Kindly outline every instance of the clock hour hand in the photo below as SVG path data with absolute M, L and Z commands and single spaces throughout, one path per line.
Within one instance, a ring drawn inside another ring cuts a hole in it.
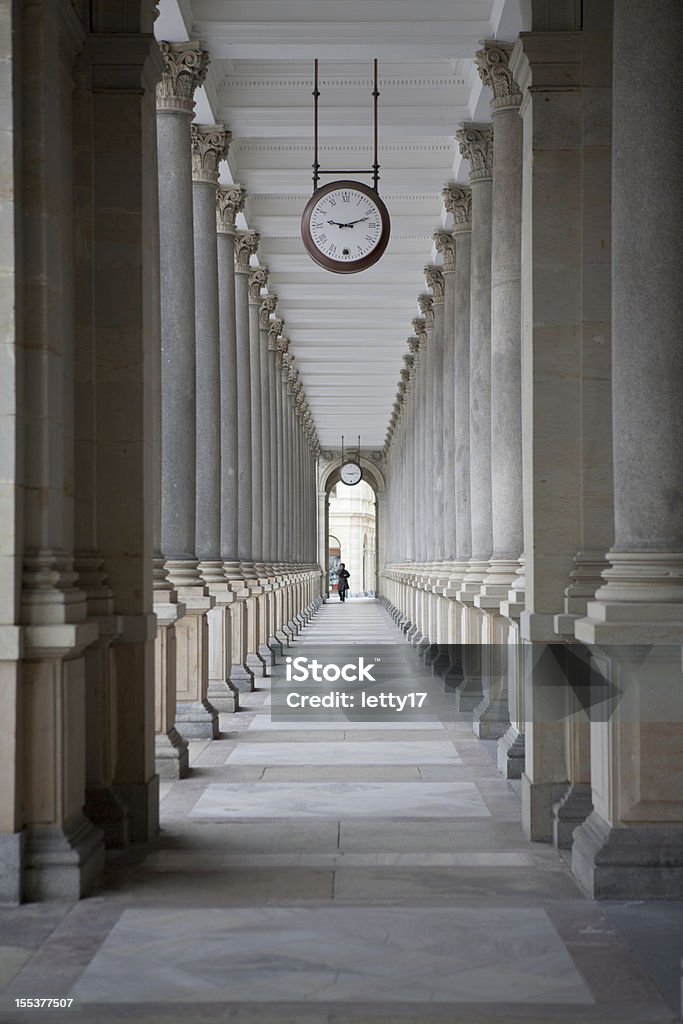
M 329 225 L 333 225 L 337 226 L 341 228 L 348 227 L 352 226 L 349 224 L 342 223 L 331 220 L 328 220 L 327 223 Z

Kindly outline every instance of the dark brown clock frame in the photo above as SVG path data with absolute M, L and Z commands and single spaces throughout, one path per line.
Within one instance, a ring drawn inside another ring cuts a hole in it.
M 353 458 L 347 458 L 342 464 L 340 468 L 340 481 L 346 485 L 344 486 L 355 486 L 363 480 L 363 470 L 361 464 Z M 351 484 L 347 484 L 342 478 L 341 474 L 343 470 L 347 465 L 354 465 L 358 467 L 360 474 L 358 480 Z
M 324 269 L 340 274 L 351 274 L 360 272 L 374 265 L 384 253 L 389 241 L 391 227 L 389 213 L 383 201 L 375 189 L 355 180 L 336 180 L 320 187 L 313 193 L 302 214 L 301 233 L 304 246 L 314 262 Z M 373 251 L 357 260 L 345 262 L 337 261 L 321 253 L 313 241 L 310 226 L 313 208 L 324 195 L 343 188 L 353 189 L 364 194 L 376 204 L 380 213 L 382 227 L 379 240 Z

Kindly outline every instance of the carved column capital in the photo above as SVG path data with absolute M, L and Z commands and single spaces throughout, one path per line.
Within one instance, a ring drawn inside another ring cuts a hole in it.
M 433 234 L 433 238 L 437 252 L 443 257 L 443 273 L 452 273 L 455 269 L 455 242 L 452 233 L 444 230 L 438 230 Z
M 521 103 L 522 96 L 509 67 L 509 61 L 512 50 L 512 46 L 493 41 L 485 41 L 482 49 L 475 54 L 475 61 L 482 82 L 492 90 L 491 110 L 494 112 L 505 109 L 518 109 Z
M 176 43 L 163 41 L 159 43 L 163 66 L 161 80 L 156 86 L 157 110 L 162 110 L 192 114 L 194 110 L 194 91 L 204 82 L 210 62 L 208 52 L 204 49 L 199 41 L 191 40 L 186 42 Z
M 260 237 L 258 233 L 254 231 L 245 231 L 235 233 L 235 270 L 238 272 L 249 273 L 251 269 L 249 263 L 251 256 L 256 253 L 260 241 Z
M 278 298 L 274 293 L 269 293 L 261 298 L 259 313 L 259 325 L 262 330 L 266 331 L 269 329 L 270 317 L 275 311 L 278 302 Z
M 420 338 L 416 336 L 412 336 L 407 339 L 410 354 L 414 357 L 416 357 L 419 351 L 420 345 Z M 415 320 L 413 320 L 413 326 L 415 329 Z M 420 323 L 424 323 L 421 320 Z
M 470 162 L 470 181 L 475 182 L 492 179 L 493 169 L 493 148 L 494 142 L 492 125 L 469 122 L 464 122 L 456 133 L 461 155 Z
M 193 123 L 191 127 L 192 167 L 192 180 L 217 185 L 218 179 L 218 165 L 221 160 L 227 157 L 228 150 L 232 135 L 221 125 L 200 125 Z
M 409 373 L 412 371 L 415 362 L 415 358 L 413 354 L 409 353 L 410 354 L 404 354 L 403 359 L 404 364 Z
M 442 194 L 446 211 L 454 216 L 453 232 L 455 235 L 466 232 L 471 232 L 472 204 L 472 195 L 470 186 L 448 185 L 443 190 Z
M 427 330 L 432 329 L 434 325 L 434 313 L 433 306 L 434 300 L 431 295 L 424 294 L 418 295 L 418 302 L 425 324 Z M 413 325 L 415 328 L 415 320 L 413 320 Z
M 444 279 L 442 271 L 437 267 L 433 265 L 427 265 L 424 269 L 424 273 L 427 286 L 432 289 L 432 303 L 437 305 L 443 303 L 444 299 Z
M 284 329 L 285 323 L 284 318 L 277 317 L 272 320 L 270 320 L 267 326 L 268 338 L 268 350 L 278 352 L 278 338 L 281 336 Z
M 268 268 L 263 266 L 250 268 L 248 290 L 248 296 L 249 304 L 261 305 L 261 290 L 267 286 L 269 273 Z
M 418 349 L 422 348 L 427 343 L 427 324 L 425 319 L 421 318 L 413 318 L 412 325 L 416 335 L 415 339 L 418 344 Z M 411 340 L 410 338 L 409 345 Z
M 246 199 L 246 189 L 239 184 L 218 188 L 216 200 L 217 206 L 216 212 L 217 216 L 217 232 L 222 233 L 235 234 L 235 219 L 237 214 L 243 210 Z
M 276 367 L 281 370 L 285 364 L 285 359 L 287 356 L 289 345 L 289 340 L 285 337 L 281 337 L 277 340 L 275 349 L 276 355 Z

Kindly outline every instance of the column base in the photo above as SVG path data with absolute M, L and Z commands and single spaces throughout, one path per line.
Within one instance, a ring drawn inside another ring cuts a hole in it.
M 510 725 L 508 703 L 506 698 L 491 698 L 486 696 L 473 710 L 472 728 L 475 735 L 481 740 L 498 740 L 504 735 Z
M 127 809 L 129 817 L 130 838 L 131 842 L 147 843 L 159 833 L 159 777 L 156 773 L 147 782 L 133 783 L 117 783 L 114 788 L 117 795 L 123 802 Z
M 189 755 L 187 742 L 173 726 L 168 733 L 158 733 L 155 737 L 155 765 L 159 778 L 165 780 L 175 780 L 186 778 L 189 773 Z
M 521 779 L 525 768 L 525 740 L 524 735 L 520 733 L 515 726 L 511 724 L 503 735 L 499 739 L 497 747 L 497 761 L 498 769 L 506 779 Z
M 85 802 L 83 810 L 85 814 L 95 826 L 103 831 L 105 848 L 117 849 L 127 847 L 129 840 L 129 816 L 127 810 L 110 787 L 103 786 L 99 787 L 86 787 Z
M 239 691 L 231 681 L 227 681 L 216 679 L 209 679 L 207 695 L 207 699 L 211 706 L 219 713 L 234 713 L 239 711 Z
M 104 869 L 104 849 L 103 834 L 81 813 L 62 826 L 34 825 L 26 827 L 25 863 L 23 882 L 23 896 L 28 901 L 64 900 L 75 901 L 88 893 L 101 882 Z
M 592 898 L 624 900 L 683 899 L 683 826 L 665 826 L 634 828 L 613 828 L 594 811 L 574 833 L 571 868 L 579 883 Z
M 254 681 L 254 676 L 250 669 L 245 665 L 241 664 L 231 666 L 230 677 L 232 683 L 240 693 L 247 692 L 253 692 L 255 688 Z
M 528 839 L 532 841 L 546 842 L 550 843 L 553 839 L 553 806 L 566 792 L 567 782 L 533 783 L 524 771 L 521 777 L 522 786 L 521 790 L 522 808 L 522 827 Z
M 259 653 L 253 652 L 246 655 L 246 663 L 254 678 L 265 678 L 267 674 L 266 669 L 266 665 L 263 659 Z
M 272 668 L 274 663 L 273 654 L 271 649 L 267 643 L 259 645 L 257 653 L 258 656 L 263 662 L 266 669 L 266 674 L 269 674 L 267 669 Z
M 25 855 L 25 832 L 0 835 L 0 904 L 20 904 L 23 896 L 23 866 Z
M 289 636 L 285 633 L 283 629 L 277 629 L 274 634 L 275 640 L 279 643 L 281 648 L 284 654 L 284 649 L 290 645 L 290 640 Z
M 576 784 L 569 787 L 566 793 L 553 807 L 553 841 L 555 846 L 560 849 L 572 849 L 574 830 L 582 824 L 593 811 L 591 786 L 587 784 Z
M 178 701 L 176 711 L 176 727 L 186 739 L 194 739 L 201 738 L 214 739 L 218 738 L 219 732 L 218 714 L 214 707 L 206 699 L 202 701 Z
M 273 635 L 268 638 L 267 646 L 270 651 L 273 662 L 273 664 L 276 664 L 276 658 L 284 656 L 284 647 L 283 642 L 274 635 Z

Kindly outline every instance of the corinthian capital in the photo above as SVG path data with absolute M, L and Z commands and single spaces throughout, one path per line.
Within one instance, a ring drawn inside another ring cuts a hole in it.
M 282 335 L 285 324 L 284 318 L 277 317 L 272 320 L 270 320 L 267 327 L 268 337 L 268 349 L 271 351 L 278 351 L 278 338 Z
M 421 318 L 413 318 L 412 325 L 415 332 L 418 347 L 421 348 L 427 343 L 427 324 L 425 319 Z M 410 343 L 411 339 L 409 339 L 409 345 Z
M 157 86 L 157 109 L 191 114 L 194 109 L 194 91 L 204 82 L 209 64 L 209 56 L 207 51 L 203 49 L 199 41 L 191 40 L 186 42 L 174 43 L 163 41 L 159 43 L 163 66 L 161 79 Z
M 441 304 L 444 300 L 444 280 L 443 275 L 440 269 L 433 265 L 427 265 L 424 269 L 425 278 L 427 286 L 431 288 L 433 293 L 432 298 L 433 304 Z
M 509 67 L 509 58 L 513 47 L 496 42 L 485 41 L 482 49 L 475 54 L 475 61 L 481 79 L 484 84 L 492 89 L 493 95 L 491 102 L 491 108 L 492 112 L 504 109 L 514 109 L 520 106 L 522 97 Z
M 275 294 L 271 293 L 261 298 L 259 313 L 259 325 L 262 330 L 268 330 L 270 321 L 270 317 L 277 307 L 278 299 Z
M 235 233 L 235 270 L 239 272 L 248 273 L 250 270 L 249 261 L 251 256 L 255 254 L 258 248 L 260 237 L 258 233 L 254 231 L 246 231 Z
M 219 187 L 217 191 L 216 203 L 217 231 L 221 233 L 233 234 L 235 230 L 235 219 L 237 214 L 243 210 L 246 199 L 246 189 L 239 184 L 226 187 Z
M 455 242 L 453 236 L 450 232 L 443 230 L 439 230 L 434 233 L 433 238 L 437 252 L 443 257 L 443 272 L 447 273 L 455 271 Z
M 218 163 L 227 156 L 229 146 L 232 136 L 222 125 L 208 126 L 208 125 L 191 124 L 192 172 L 193 181 L 202 182 L 217 185 L 218 177 Z
M 412 336 L 407 339 L 410 354 L 414 357 L 414 361 L 419 351 L 420 345 L 420 336 Z M 415 320 L 413 320 L 413 325 L 415 330 Z M 423 323 L 423 320 L 418 322 Z
M 461 155 L 470 162 L 470 181 L 474 182 L 491 179 L 493 170 L 493 125 L 477 124 L 470 122 L 464 122 L 456 133 Z
M 261 299 L 261 290 L 267 286 L 269 272 L 267 267 L 262 266 L 250 269 L 248 288 L 248 296 L 250 304 L 260 305 Z
M 403 360 L 405 367 L 409 373 L 412 369 L 414 365 L 415 359 L 414 354 L 404 354 Z
M 424 294 L 418 295 L 418 304 L 425 322 L 426 329 L 431 329 L 434 325 L 434 314 L 433 305 L 434 301 L 431 295 Z M 413 320 L 413 326 L 415 326 L 415 320 Z
M 446 211 L 452 214 L 454 219 L 454 234 L 471 231 L 472 203 L 472 197 L 471 190 L 468 186 L 448 185 L 443 190 L 442 194 Z
M 285 364 L 284 360 L 287 356 L 289 345 L 289 341 L 286 337 L 281 337 L 277 340 L 275 349 L 276 355 L 276 367 L 281 370 Z

